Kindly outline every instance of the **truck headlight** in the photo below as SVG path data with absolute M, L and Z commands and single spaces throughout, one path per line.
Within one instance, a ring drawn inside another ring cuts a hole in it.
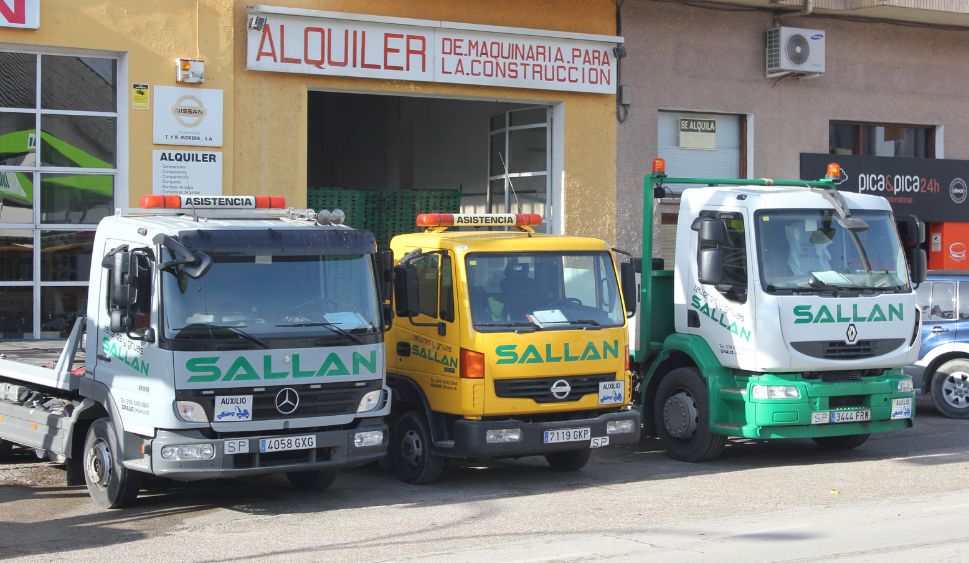
M 357 410 L 358 413 L 370 411 L 377 407 L 382 394 L 382 390 L 377 390 L 366 393 L 360 400 Z
M 635 430 L 633 420 L 616 420 L 614 421 L 608 421 L 606 427 L 607 434 L 630 433 Z
M 175 405 L 178 416 L 183 420 L 189 422 L 198 422 L 205 423 L 209 421 L 203 407 L 199 404 L 191 401 L 176 401 Z
M 354 434 L 353 442 L 355 447 L 363 447 L 380 445 L 383 441 L 383 431 L 378 430 L 376 431 L 370 431 L 358 432 Z
M 487 430 L 486 435 L 486 443 L 502 443 L 517 442 L 521 440 L 521 429 L 515 428 L 517 429 L 505 429 Z
M 914 389 L 912 377 L 901 378 L 898 382 L 897 389 L 898 392 L 913 392 Z
M 752 397 L 755 399 L 796 399 L 800 398 L 798 387 L 792 386 L 762 385 L 754 385 L 752 389 Z
M 215 453 L 214 445 L 207 443 L 202 444 L 184 445 L 173 445 L 163 446 L 160 453 L 162 459 L 170 461 L 203 460 L 209 460 L 213 458 Z

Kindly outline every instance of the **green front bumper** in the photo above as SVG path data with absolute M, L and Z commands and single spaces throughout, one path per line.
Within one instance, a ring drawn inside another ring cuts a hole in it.
M 732 387 L 728 385 L 720 386 L 715 391 L 719 397 L 719 404 L 714 408 L 712 430 L 725 435 L 752 438 L 806 438 L 874 433 L 908 428 L 914 425 L 914 392 L 897 392 L 899 380 L 910 379 L 899 370 L 887 370 L 882 376 L 865 378 L 861 381 L 825 382 L 815 379 L 804 379 L 798 374 L 767 374 L 746 378 L 746 382 L 735 380 Z M 812 424 L 812 415 L 818 412 L 851 411 L 860 409 L 871 410 L 871 419 L 863 422 Z M 754 399 L 752 390 L 755 385 L 779 385 L 797 387 L 799 399 Z M 911 398 L 911 417 L 893 419 L 893 399 Z

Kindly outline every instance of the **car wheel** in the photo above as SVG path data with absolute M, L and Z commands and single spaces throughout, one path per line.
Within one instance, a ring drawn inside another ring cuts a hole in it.
M 292 487 L 299 490 L 323 490 L 332 485 L 336 478 L 337 474 L 337 470 L 333 469 L 326 469 L 322 470 L 300 471 L 286 473 L 286 477 Z
M 550 453 L 545 455 L 546 460 L 552 469 L 556 471 L 568 472 L 581 470 L 587 464 L 591 456 L 591 449 L 586 448 L 584 449 Z
M 948 417 L 953 418 L 965 419 L 969 418 L 969 359 L 954 359 L 944 363 L 936 369 L 932 377 L 930 393 L 933 403 L 939 412 Z
M 667 455 L 676 460 L 691 462 L 701 462 L 714 459 L 722 453 L 726 443 L 726 436 L 714 433 L 710 430 L 708 393 L 706 383 L 695 368 L 678 368 L 667 374 L 661 381 L 658 387 L 654 404 L 654 419 L 657 432 L 666 449 Z
M 88 430 L 85 441 L 83 458 L 84 476 L 89 494 L 96 504 L 104 508 L 122 508 L 131 504 L 137 496 L 140 488 L 141 477 L 139 473 L 125 468 L 121 463 L 119 441 L 114 425 L 109 418 L 103 418 L 93 422 Z
M 402 480 L 412 484 L 431 484 L 439 481 L 443 473 L 444 465 L 444 459 L 431 452 L 432 442 L 429 430 L 423 414 L 416 410 L 411 410 L 400 417 L 395 426 L 391 446 L 391 453 L 394 464 Z
M 820 447 L 824 449 L 839 450 L 853 449 L 863 444 L 869 438 L 869 434 L 860 434 L 858 435 L 819 437 L 813 438 L 814 442 Z

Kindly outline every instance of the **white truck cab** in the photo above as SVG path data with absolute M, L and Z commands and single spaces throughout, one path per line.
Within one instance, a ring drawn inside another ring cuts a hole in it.
M 372 235 L 341 224 L 342 213 L 280 210 L 281 198 L 251 197 L 146 196 L 141 203 L 150 209 L 108 217 L 99 224 L 95 238 L 86 318 L 80 320 L 54 369 L 0 359 L 0 384 L 15 389 L 0 401 L 0 440 L 34 448 L 46 456 L 67 461 L 69 482 L 84 479 L 95 502 L 108 507 L 124 506 L 135 498 L 141 473 L 183 480 L 285 472 L 295 487 L 322 487 L 331 483 L 337 469 L 366 463 L 385 456 L 387 440 L 383 417 L 390 411 L 390 393 L 385 384 L 383 278 Z M 55 412 L 17 401 L 25 390 L 60 404 Z M 73 369 L 72 355 L 82 339 L 85 348 L 83 369 Z

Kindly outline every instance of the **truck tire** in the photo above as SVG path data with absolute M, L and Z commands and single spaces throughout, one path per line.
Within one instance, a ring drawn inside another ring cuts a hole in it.
M 669 457 L 681 461 L 696 463 L 714 459 L 722 453 L 726 443 L 726 436 L 714 433 L 710 429 L 708 393 L 706 383 L 695 368 L 678 368 L 668 373 L 660 382 L 657 389 L 653 413 L 656 429 Z
M 591 456 L 591 448 L 551 453 L 544 455 L 552 470 L 566 472 L 577 471 L 583 468 L 588 462 Z
M 13 445 L 11 442 L 4 440 L 0 439 L 0 458 L 4 458 L 11 452 Z
M 118 435 L 113 424 L 109 418 L 101 418 L 92 423 L 87 433 L 84 445 L 83 461 L 85 481 L 89 494 L 96 504 L 104 508 L 122 508 L 131 504 L 138 495 L 142 475 L 134 471 L 124 468 L 118 457 L 120 452 Z
M 439 481 L 443 473 L 444 465 L 444 459 L 431 452 L 432 441 L 429 430 L 423 413 L 412 409 L 399 418 L 394 428 L 391 446 L 391 454 L 396 468 L 401 479 L 409 484 L 431 484 Z
M 933 374 L 930 389 L 930 395 L 933 403 L 938 411 L 946 417 L 962 419 L 969 419 L 969 360 L 960 358 L 950 360 L 938 367 Z
M 868 438 L 870 434 L 861 434 L 857 435 L 820 437 L 813 438 L 814 442 L 820 447 L 824 449 L 835 450 L 845 450 L 855 448 L 863 444 Z
M 323 490 L 332 485 L 336 478 L 337 474 L 337 469 L 325 469 L 321 470 L 316 470 L 292 472 L 286 473 L 286 477 L 292 487 L 298 490 Z

